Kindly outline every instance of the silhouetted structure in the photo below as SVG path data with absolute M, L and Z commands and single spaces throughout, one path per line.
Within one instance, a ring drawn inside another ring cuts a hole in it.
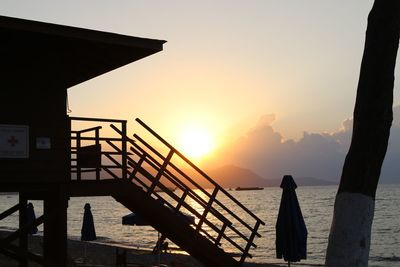
M 159 151 L 139 136 L 134 134 L 135 141 L 127 136 L 127 120 L 67 117 L 67 88 L 162 50 L 165 41 L 139 38 L 71 27 L 4 17 L 0 17 L 0 34 L 2 38 L 0 49 L 3 88 L 0 92 L 2 101 L 0 108 L 0 192 L 19 192 L 19 203 L 0 215 L 0 220 L 16 211 L 20 212 L 20 229 L 0 242 L 0 252 L 19 261 L 22 267 L 27 265 L 27 259 L 41 263 L 45 266 L 67 266 L 67 214 L 68 198 L 78 196 L 112 196 L 133 212 L 140 214 L 146 221 L 172 241 L 208 266 L 233 266 L 245 260 L 251 247 L 255 247 L 254 239 L 258 235 L 258 228 L 263 222 L 145 124 L 141 120 L 136 121 L 165 148 Z M 27 235 L 30 229 L 44 222 L 43 257 L 29 252 L 27 248 Z M 31 223 L 26 224 L 26 205 L 28 199 L 44 200 L 44 214 Z M 196 171 L 198 177 L 192 178 L 174 164 L 175 157 Z M 221 195 L 238 206 L 240 214 L 234 213 L 218 200 L 217 195 Z M 177 216 L 182 210 L 196 217 L 196 223 L 192 226 L 181 216 Z M 240 257 L 237 261 L 220 247 L 229 244 Z M 208 191 L 198 185 L 197 179 L 205 179 L 213 191 Z M 10 243 L 19 238 L 19 247 Z M 171 185 L 179 190 L 170 191 Z

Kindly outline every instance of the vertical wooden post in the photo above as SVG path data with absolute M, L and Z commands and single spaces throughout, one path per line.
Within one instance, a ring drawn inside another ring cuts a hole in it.
M 180 208 L 184 202 L 187 195 L 187 191 L 186 189 L 183 193 L 181 198 L 180 198 L 178 203 L 176 207 L 176 209 L 178 212 Z
M 67 116 L 66 125 L 67 132 L 66 137 L 67 137 L 66 142 L 66 148 L 65 152 L 66 154 L 66 158 L 68 161 L 66 165 L 67 171 L 67 180 L 72 180 L 72 171 L 71 173 L 72 167 L 72 148 L 71 150 L 72 134 L 71 129 L 72 125 L 72 121 L 69 116 Z
M 81 146 L 81 135 L 78 131 L 78 133 L 76 133 L 76 145 L 77 153 L 78 153 Z M 81 168 L 79 164 L 78 159 L 77 160 L 77 180 L 80 181 L 81 179 Z
M 121 135 L 122 141 L 121 148 L 122 152 L 121 161 L 122 161 L 121 166 L 122 164 L 122 177 L 123 179 L 127 179 L 128 178 L 127 171 L 127 123 L 128 122 L 124 121 L 120 123 L 122 124 L 121 125 L 122 137 Z
M 256 235 L 261 222 L 260 220 L 257 220 L 255 225 L 251 234 L 248 242 L 242 255 L 240 260 L 240 264 L 242 264 L 248 255 L 248 253 Z
M 146 154 L 142 154 L 142 155 L 139 160 L 136 164 L 136 165 L 132 171 L 132 173 L 131 173 L 129 178 L 131 181 L 135 178 L 136 174 L 139 170 L 140 167 L 141 169 L 141 166 L 145 160 L 146 156 Z
M 160 168 L 152 184 L 148 190 L 148 194 L 152 194 L 153 191 L 157 185 L 157 184 L 161 178 L 170 161 L 172 157 L 175 152 L 173 149 L 171 149 L 163 164 Z
M 24 194 L 20 192 L 19 195 L 19 227 L 20 229 L 27 224 L 27 200 L 24 195 Z M 25 234 L 21 234 L 19 238 L 19 248 L 23 251 L 27 251 L 28 249 L 28 235 L 27 233 Z M 27 258 L 20 258 L 19 263 L 19 267 L 27 267 L 28 263 Z
M 44 199 L 44 216 L 45 214 L 44 225 L 43 249 L 44 261 L 44 267 L 52 267 L 56 266 L 61 267 L 67 267 L 67 218 L 68 196 L 59 188 L 53 188 L 52 192 L 48 192 Z
M 199 221 L 199 222 L 196 227 L 196 231 L 198 231 L 200 230 L 203 223 L 206 218 L 208 213 L 211 208 L 214 201 L 219 190 L 219 187 L 215 187 L 211 196 Z
M 100 146 L 99 135 L 99 128 L 96 128 L 95 131 L 95 144 L 96 146 Z M 98 167 L 96 167 L 96 180 L 100 180 L 100 168 Z M 101 153 L 101 151 L 99 152 Z M 100 155 L 101 158 L 101 154 Z
M 216 241 L 215 239 L 215 243 L 218 247 L 220 244 L 220 242 L 222 238 L 227 226 L 226 222 L 224 222 L 218 235 Z

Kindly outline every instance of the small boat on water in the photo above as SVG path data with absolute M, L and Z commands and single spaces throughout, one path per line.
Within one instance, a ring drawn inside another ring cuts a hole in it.
M 234 190 L 239 191 L 254 190 L 262 190 L 265 188 L 261 187 L 238 187 Z

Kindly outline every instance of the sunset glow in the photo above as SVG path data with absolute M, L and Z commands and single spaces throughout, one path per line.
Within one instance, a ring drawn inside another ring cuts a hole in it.
M 198 161 L 202 158 L 208 154 L 213 150 L 215 145 L 215 141 L 211 133 L 206 129 L 199 126 L 188 126 L 184 128 L 179 136 L 178 142 L 179 148 L 184 155 L 193 160 Z

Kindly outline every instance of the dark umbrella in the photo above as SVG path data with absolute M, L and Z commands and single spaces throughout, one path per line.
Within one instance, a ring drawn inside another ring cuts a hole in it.
M 91 208 L 89 203 L 86 203 L 84 207 L 84 213 L 82 226 L 81 233 L 81 240 L 84 241 L 92 241 L 97 239 L 95 230 L 93 217 L 92 215 Z M 86 256 L 87 246 L 86 242 L 84 242 L 84 263 L 86 260 Z
M 296 194 L 295 190 L 297 186 L 293 179 L 293 177 L 289 175 L 285 175 L 280 186 L 283 190 L 276 226 L 276 250 L 277 258 L 284 258 L 285 262 L 287 260 L 290 267 L 290 262 L 297 262 L 302 259 L 306 259 L 307 235 L 307 231 Z
M 84 207 L 84 213 L 82 226 L 81 233 L 81 240 L 84 241 L 92 241 L 97 239 L 95 230 L 93 217 L 91 212 L 91 208 L 89 203 L 86 203 Z
M 36 218 L 33 205 L 32 203 L 28 203 L 26 211 L 26 216 L 27 224 L 33 223 L 36 219 Z M 37 227 L 35 226 L 30 229 L 29 234 L 36 234 L 38 231 Z

